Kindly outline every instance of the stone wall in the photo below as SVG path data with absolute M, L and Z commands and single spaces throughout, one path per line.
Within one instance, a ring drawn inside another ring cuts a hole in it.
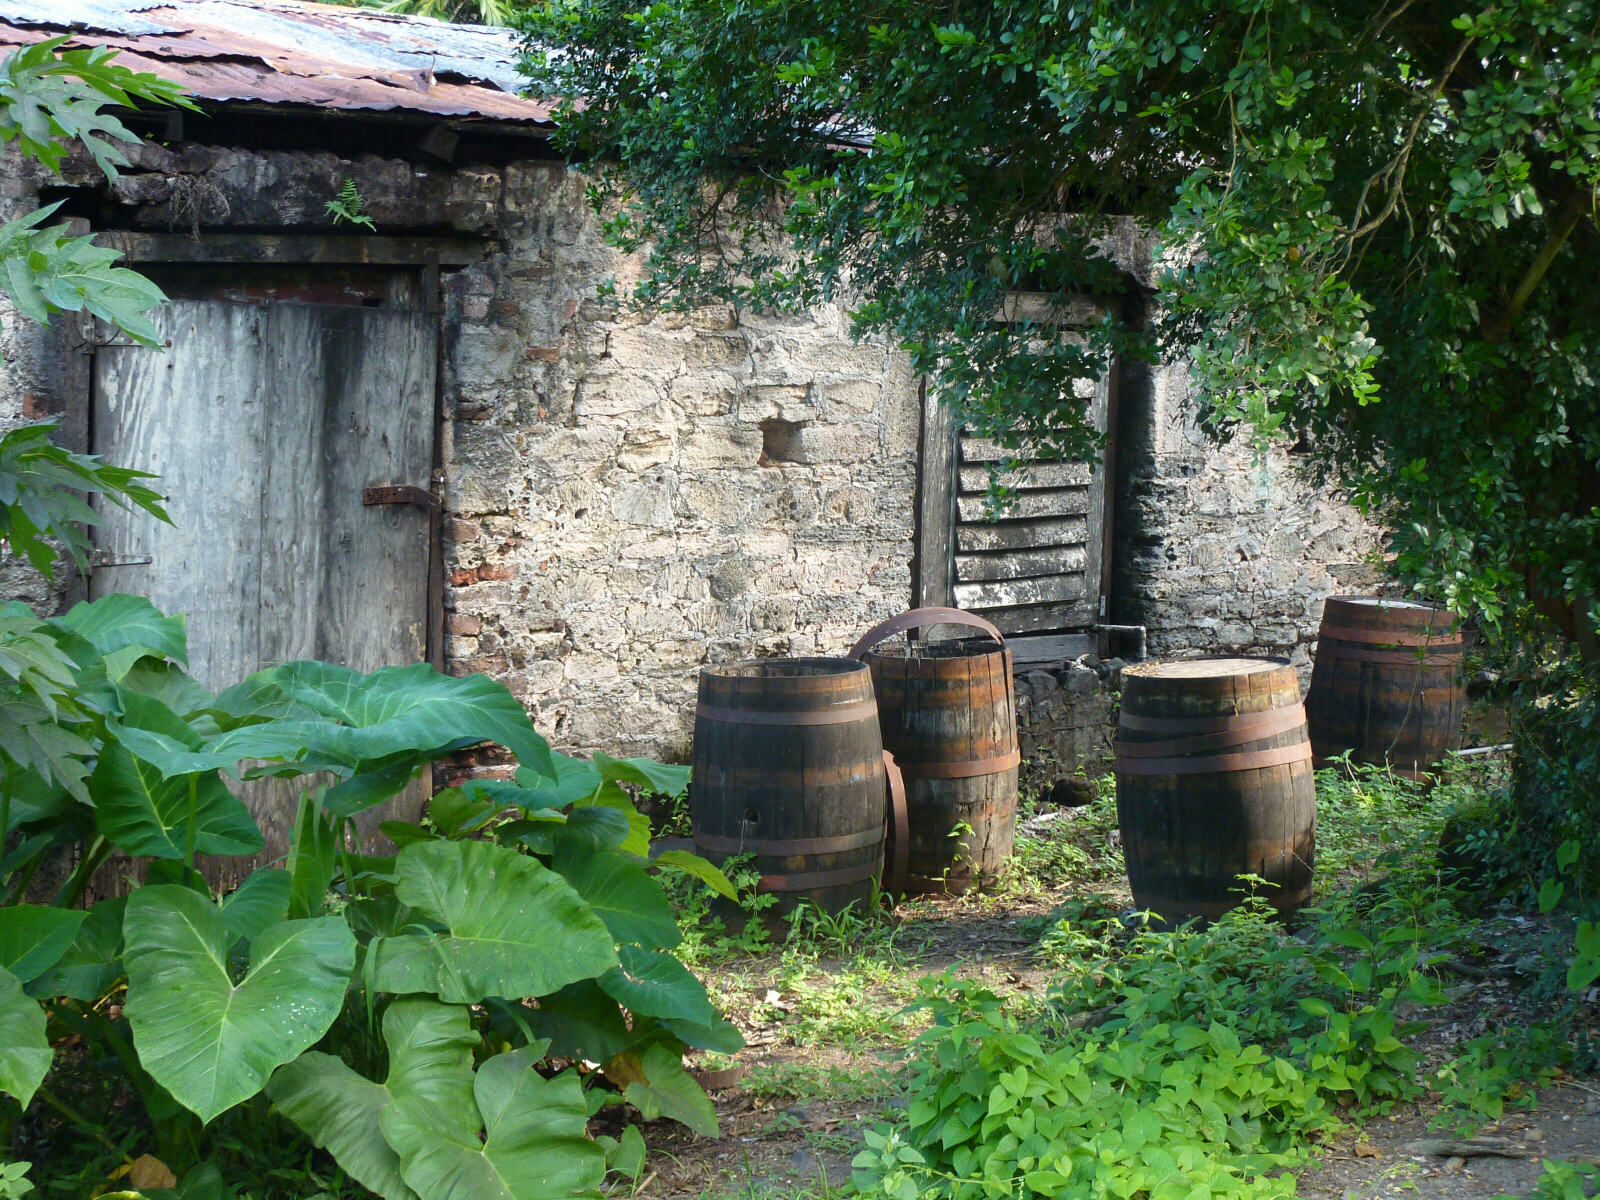
M 504 678 L 560 745 L 685 757 L 689 748 L 695 677 L 700 665 L 753 656 L 841 654 L 867 624 L 904 608 L 910 595 L 918 389 L 902 355 L 850 340 L 840 311 L 826 307 L 807 319 L 734 318 L 726 312 L 640 318 L 595 299 L 600 284 L 613 274 L 627 288 L 629 268 L 602 245 L 584 202 L 582 180 L 554 163 L 511 167 L 505 172 L 504 253 L 454 279 L 448 305 L 450 425 L 446 461 L 451 576 L 449 657 L 454 667 Z
M 910 603 L 919 393 L 904 356 L 879 344 L 852 342 L 839 309 L 782 319 L 719 312 L 643 318 L 602 299 L 608 279 L 625 292 L 638 265 L 605 247 L 578 177 L 554 160 L 450 169 L 396 160 L 189 146 L 146 148 L 114 189 L 126 223 L 153 229 L 329 229 L 323 202 L 351 177 L 383 232 L 446 231 L 489 238 L 482 263 L 444 276 L 447 665 L 499 677 L 528 705 L 540 729 L 561 749 L 686 757 L 698 668 L 743 657 L 842 653 L 864 628 Z M 1348 509 L 1296 482 L 1281 451 L 1270 456 L 1265 484 L 1246 447 L 1215 448 L 1195 429 L 1180 365 L 1123 373 L 1112 619 L 1148 624 L 1152 654 L 1248 651 L 1302 654 L 1326 593 L 1362 579 L 1375 532 Z M 1084 661 L 1019 679 L 1026 748 L 1069 761 L 1104 751 L 1114 699 L 1107 665 Z M 8 423 L 82 402 L 51 394 L 49 339 L 0 305 L 0 421 Z M 22 175 L 7 169 L 5 202 L 18 210 L 32 201 Z M 68 182 L 102 186 L 78 164 Z
M 1289 657 L 1305 676 L 1309 671 L 1308 642 L 1314 639 L 1325 596 L 1379 586 L 1381 530 L 1333 492 L 1318 488 L 1302 475 L 1294 455 L 1280 442 L 1261 455 L 1245 436 L 1220 447 L 1198 426 L 1187 371 L 1181 363 L 1135 368 L 1123 371 L 1120 410 L 1113 609 L 1117 621 L 1147 625 L 1152 657 L 1184 657 L 1211 654 L 1268 654 Z

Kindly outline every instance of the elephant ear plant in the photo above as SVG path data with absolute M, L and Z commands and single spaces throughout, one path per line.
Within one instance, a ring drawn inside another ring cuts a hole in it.
M 0 915 L 0 1089 L 26 1107 L 40 1090 L 52 1060 L 50 1028 L 75 1032 L 122 1067 L 147 1110 L 156 1151 L 175 1171 L 204 1165 L 207 1125 L 262 1094 L 357 1181 L 390 1200 L 596 1195 L 609 1166 L 631 1171 L 644 1153 L 637 1131 L 591 1141 L 585 1123 L 604 1103 L 630 1103 L 646 1118 L 669 1116 L 708 1134 L 717 1127 L 709 1101 L 681 1064 L 687 1045 L 731 1053 L 743 1043 L 672 952 L 680 933 L 655 871 L 684 871 L 732 894 L 717 869 L 681 851 L 649 859 L 649 829 L 624 784 L 681 795 L 688 770 L 597 755 L 593 763 L 552 753 L 509 691 L 485 677 L 447 678 L 420 664 L 365 674 L 320 662 L 293 662 L 262 671 L 214 697 L 186 674 L 184 626 L 140 599 L 113 594 L 50 620 L 5 609 L 0 661 L 15 692 L 17 664 L 40 664 L 64 730 L 56 761 L 9 743 L 0 746 L 5 781 L 0 881 L 10 892 Z M 351 817 L 399 792 L 424 764 L 490 739 L 515 751 L 522 764 L 515 782 L 477 782 L 435 795 L 428 826 L 386 824 L 399 852 L 376 858 L 352 849 Z M 287 860 L 252 872 L 230 896 L 214 898 L 195 868 L 196 855 L 250 855 L 263 843 L 251 814 L 226 786 L 223 777 L 301 776 L 307 782 Z M 150 860 L 149 881 L 122 896 L 76 910 L 90 878 L 116 850 Z M 42 867 L 69 848 L 78 861 L 49 904 L 21 903 Z

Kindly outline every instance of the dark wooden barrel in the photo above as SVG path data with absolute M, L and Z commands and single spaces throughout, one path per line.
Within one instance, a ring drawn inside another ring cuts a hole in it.
M 1196 916 L 1210 921 L 1235 906 L 1241 898 L 1237 876 L 1251 873 L 1269 881 L 1263 896 L 1285 916 L 1311 901 L 1315 834 L 1315 798 L 1311 756 L 1296 670 L 1281 659 L 1220 658 L 1137 664 L 1123 670 L 1121 708 L 1116 744 L 1117 802 L 1123 849 L 1134 902 L 1175 924 Z
M 690 808 L 695 851 L 718 863 L 738 854 L 754 854 L 764 890 L 780 896 L 777 912 L 790 911 L 804 897 L 833 913 L 856 901 L 858 910 L 866 904 L 884 862 L 886 777 L 871 676 L 865 663 L 842 658 L 783 658 L 708 667 L 701 672 L 695 723 Z
M 1448 609 L 1428 604 L 1371 597 L 1329 597 L 1324 607 L 1310 685 L 1305 700 L 1311 741 L 1317 765 L 1348 750 L 1352 761 L 1389 766 L 1397 775 L 1422 780 L 1458 743 L 1466 698 L 1462 663 L 1465 637 Z
M 959 893 L 993 882 L 1013 846 L 1018 790 L 1019 753 L 1011 655 L 997 629 L 984 619 L 956 609 L 929 608 L 910 611 L 870 629 L 850 652 L 870 665 L 884 744 L 903 774 L 908 827 L 905 890 L 911 893 Z M 898 633 L 944 624 L 966 625 L 990 635 L 980 640 L 883 644 Z

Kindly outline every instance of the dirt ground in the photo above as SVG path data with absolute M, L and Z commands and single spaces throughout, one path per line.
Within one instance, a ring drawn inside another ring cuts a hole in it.
M 783 993 L 784 979 L 824 979 L 847 968 L 844 959 L 815 958 L 798 977 L 780 950 L 697 968 L 750 1045 L 733 1060 L 702 1063 L 722 1128 L 719 1138 L 703 1138 L 665 1121 L 646 1130 L 651 1153 L 638 1194 L 658 1198 L 712 1197 L 745 1200 L 821 1200 L 846 1179 L 863 1131 L 887 1120 L 903 1103 L 895 1079 L 914 1026 L 877 1034 L 806 1027 L 807 997 Z M 1433 1128 L 1443 1108 L 1436 1092 L 1325 1145 L 1317 1162 L 1299 1175 L 1298 1195 L 1316 1200 L 1369 1200 L 1398 1195 L 1471 1200 L 1531 1192 L 1547 1158 L 1600 1164 L 1600 1079 L 1558 1078 L 1509 1107 L 1502 1121 L 1472 1131 Z M 842 1004 L 891 1012 L 909 977 L 935 974 L 953 966 L 967 977 L 984 977 L 1000 990 L 1025 991 L 1047 987 L 1048 973 L 1032 957 L 1040 921 L 1061 902 L 1062 892 L 992 898 L 924 899 L 906 908 L 893 945 L 903 950 L 891 978 L 841 995 Z M 1446 1060 L 1457 1043 L 1519 1016 L 1516 960 L 1526 949 L 1516 936 L 1527 920 L 1506 917 L 1507 926 L 1489 939 L 1502 948 L 1457 984 L 1458 997 L 1447 1009 L 1427 1011 L 1428 1028 L 1415 1042 L 1427 1069 Z M 1100 879 L 1092 890 L 1114 893 L 1121 880 Z M 1593 1020 L 1600 1025 L 1600 1005 L 1590 993 Z

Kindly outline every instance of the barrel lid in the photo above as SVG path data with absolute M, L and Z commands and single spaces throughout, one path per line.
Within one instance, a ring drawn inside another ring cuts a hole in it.
M 1426 631 L 1437 636 L 1458 632 L 1457 616 L 1445 606 L 1416 601 L 1374 596 L 1331 596 L 1324 602 L 1321 636 L 1341 637 L 1340 631 L 1381 630 L 1401 630 Z
M 1127 666 L 1123 669 L 1122 676 L 1171 679 L 1197 679 L 1244 676 L 1281 669 L 1290 666 L 1289 659 L 1277 658 L 1218 657 L 1182 660 L 1151 661 Z
M 1398 614 L 1425 616 L 1436 614 L 1450 615 L 1444 604 L 1380 596 L 1361 595 L 1357 596 L 1329 596 L 1325 605 L 1346 606 L 1355 609 L 1370 609 L 1382 612 L 1394 612 Z
M 1122 712 L 1148 716 L 1201 716 L 1261 712 L 1300 703 L 1298 673 L 1285 658 L 1228 656 L 1220 657 L 1146 662 L 1129 666 L 1122 673 Z
M 867 671 L 867 665 L 857 659 L 825 657 L 802 657 L 747 660 L 726 664 L 713 664 L 702 669 L 703 676 L 736 679 L 775 679 L 849 675 Z
M 994 656 L 1001 657 L 1008 653 L 1007 648 L 988 638 L 964 638 L 957 640 L 925 641 L 914 643 L 883 643 L 863 653 L 863 657 L 869 661 L 873 659 L 959 659 Z

